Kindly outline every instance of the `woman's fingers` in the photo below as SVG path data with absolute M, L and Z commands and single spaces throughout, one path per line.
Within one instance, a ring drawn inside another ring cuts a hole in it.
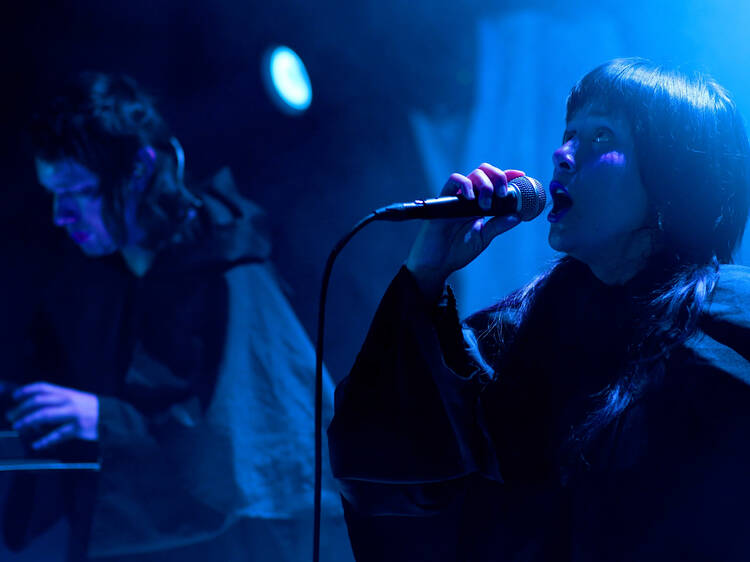
M 525 175 L 522 171 L 510 169 L 504 171 L 488 163 L 483 163 L 476 169 L 466 176 L 456 173 L 451 175 L 441 191 L 440 196 L 462 196 L 468 199 L 476 199 L 481 209 L 489 209 L 492 205 L 492 197 L 502 197 L 506 195 L 508 182 Z
M 518 170 L 510 169 L 504 171 L 507 181 L 511 181 L 516 178 L 526 176 L 525 172 Z
M 493 184 L 496 197 L 504 197 L 507 192 L 507 184 L 517 178 L 525 176 L 525 172 L 513 169 L 504 170 L 504 171 L 488 163 L 482 163 L 479 167 L 487 176 Z
M 467 177 L 457 173 L 452 173 L 440 193 L 441 196 L 462 196 L 468 199 L 474 199 L 474 194 L 471 180 Z
M 480 207 L 485 210 L 491 208 L 494 189 L 493 183 L 486 173 L 481 168 L 477 168 L 469 174 L 468 179 L 470 179 L 477 196 L 477 200 Z
M 482 163 L 478 168 L 471 173 L 468 177 L 472 182 L 474 189 L 478 196 L 478 202 L 480 207 L 484 209 L 492 208 L 492 197 L 501 198 L 506 196 L 509 182 L 526 174 L 523 171 L 511 169 L 504 171 L 488 163 Z
M 482 163 L 478 169 L 482 171 L 489 180 L 493 186 L 493 192 L 495 197 L 504 197 L 507 192 L 507 183 L 509 180 L 505 172 L 494 166 L 487 163 Z

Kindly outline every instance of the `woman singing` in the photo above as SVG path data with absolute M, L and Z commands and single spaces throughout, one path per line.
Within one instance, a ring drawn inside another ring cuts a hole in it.
M 741 117 L 727 92 L 710 78 L 667 70 L 641 59 L 617 59 L 604 64 L 583 77 L 570 91 L 562 145 L 553 152 L 549 244 L 564 255 L 546 272 L 506 298 L 460 323 L 447 276 L 475 259 L 497 235 L 519 224 L 516 217 L 432 220 L 425 223 L 406 262 L 385 295 L 353 370 L 336 391 L 336 415 L 329 429 L 332 466 L 342 485 L 351 538 L 358 560 L 545 561 L 748 560 L 750 548 L 750 269 L 730 264 L 747 222 L 750 149 Z M 441 193 L 477 200 L 483 208 L 505 193 L 509 181 L 523 173 L 483 164 L 466 176 L 453 173 Z

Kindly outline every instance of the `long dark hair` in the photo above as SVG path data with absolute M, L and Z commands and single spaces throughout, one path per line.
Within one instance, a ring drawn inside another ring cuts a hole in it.
M 750 178 L 750 148 L 742 119 L 727 92 L 713 80 L 698 73 L 688 74 L 663 68 L 643 59 L 614 59 L 592 70 L 574 86 L 567 101 L 567 120 L 587 104 L 624 116 L 631 125 L 642 181 L 648 192 L 659 253 L 653 256 L 647 268 L 668 268 L 668 273 L 641 304 L 633 341 L 629 342 L 628 360 L 614 382 L 600 394 L 599 405 L 573 434 L 573 441 L 584 446 L 604 427 L 622 413 L 658 376 L 666 359 L 674 348 L 696 333 L 699 317 L 707 306 L 719 278 L 719 263 L 731 263 L 733 253 L 741 241 L 748 215 L 748 182 Z M 515 328 L 511 329 L 499 317 L 485 336 L 507 343 L 520 333 L 535 303 L 548 286 L 579 271 L 573 258 L 566 257 L 522 289 L 501 302 L 495 310 L 501 311 L 509 307 L 515 310 Z
M 156 108 L 152 98 L 131 78 L 121 75 L 84 72 L 72 78 L 48 104 L 34 115 L 30 128 L 31 140 L 36 157 L 49 161 L 72 158 L 97 174 L 102 195 L 107 225 L 116 241 L 125 244 L 124 203 L 138 152 L 146 147 L 152 147 L 156 157 L 154 171 L 138 202 L 137 221 L 146 234 L 145 246 L 156 248 L 165 242 L 190 213 L 190 209 L 197 201 L 185 187 L 179 174 L 171 132 Z

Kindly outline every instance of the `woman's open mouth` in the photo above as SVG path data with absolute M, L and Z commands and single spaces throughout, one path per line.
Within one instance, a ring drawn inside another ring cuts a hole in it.
M 547 217 L 548 221 L 554 223 L 558 222 L 569 211 L 573 204 L 573 201 L 565 187 L 560 182 L 553 180 L 549 187 L 553 205 L 552 209 Z

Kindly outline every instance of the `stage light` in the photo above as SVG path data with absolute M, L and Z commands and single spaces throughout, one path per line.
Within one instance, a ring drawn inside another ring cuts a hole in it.
M 312 97 L 312 90 L 310 80 L 306 69 L 300 57 L 291 49 L 285 46 L 279 46 L 269 49 L 263 57 L 262 72 L 265 86 L 269 95 L 277 107 L 283 112 L 290 115 L 298 115 L 307 110 L 311 103 Z

